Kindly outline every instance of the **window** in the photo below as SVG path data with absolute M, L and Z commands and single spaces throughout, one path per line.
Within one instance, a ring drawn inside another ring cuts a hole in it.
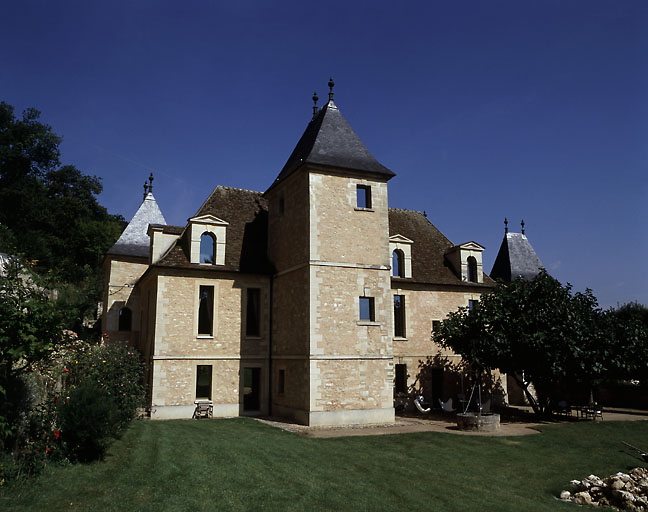
M 397 249 L 392 252 L 392 277 L 405 277 L 405 273 L 404 254 L 402 250 Z
M 371 187 L 364 185 L 357 185 L 357 208 L 370 209 L 372 208 L 371 195 Z
M 469 303 L 468 306 L 469 311 L 471 311 L 476 308 L 475 307 L 478 302 L 477 300 L 469 300 L 468 303 Z
M 201 235 L 200 242 L 200 263 L 205 264 L 214 264 L 216 260 L 216 256 L 215 251 L 216 245 L 214 237 L 211 233 L 206 232 Z
M 475 257 L 471 256 L 467 258 L 467 269 L 468 273 L 467 277 L 469 282 L 478 282 L 477 273 L 477 262 Z
M 212 399 L 212 365 L 197 365 L 196 384 L 196 399 Z
M 396 364 L 395 367 L 394 392 L 399 393 L 407 393 L 407 364 Z
M 394 337 L 406 338 L 405 313 L 405 295 L 394 295 Z
M 260 336 L 260 288 L 248 288 L 247 291 L 246 325 L 245 335 L 251 337 L 256 337 Z
M 365 321 L 375 321 L 374 297 L 359 297 L 360 308 L 359 315 L 360 320 Z
M 198 330 L 198 335 L 213 336 L 213 316 L 214 294 L 214 286 L 200 286 L 199 291 L 199 307 Z
M 439 320 L 433 320 L 432 323 L 432 331 L 434 332 L 438 332 L 440 328 L 441 324 L 441 321 Z
M 124 307 L 119 310 L 118 331 L 131 331 L 132 327 L 132 313 L 131 309 L 127 307 Z
M 284 395 L 285 391 L 285 371 L 284 369 L 280 369 L 278 375 L 278 394 L 280 395 Z

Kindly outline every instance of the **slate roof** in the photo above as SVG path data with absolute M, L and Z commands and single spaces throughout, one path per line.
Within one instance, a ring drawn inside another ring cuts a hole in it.
M 378 175 L 388 179 L 396 175 L 378 162 L 369 151 L 342 115 L 337 106 L 331 101 L 324 105 L 310 122 L 282 170 L 269 190 L 307 163 L 351 170 L 358 174 Z
M 400 234 L 413 241 L 411 254 L 412 262 L 412 278 L 391 278 L 395 281 L 479 287 L 493 287 L 495 283 L 484 273 L 484 283 L 464 282 L 456 275 L 444 256 L 447 250 L 455 246 L 443 233 L 441 233 L 421 212 L 409 210 L 389 208 L 389 236 Z
M 108 255 L 120 255 L 140 257 L 149 257 L 150 240 L 147 233 L 149 224 L 161 224 L 166 225 L 166 221 L 152 193 L 149 192 L 146 196 L 139 208 L 117 241 L 107 252 Z
M 274 270 L 267 257 L 267 202 L 260 192 L 217 186 L 194 216 L 212 215 L 229 223 L 226 230 L 225 264 L 209 266 L 190 263 L 188 232 L 184 232 L 181 237 L 160 261 L 155 264 L 159 266 L 193 268 L 211 271 L 236 271 L 266 274 L 271 274 Z
M 520 277 L 526 280 L 532 280 L 543 266 L 524 233 L 506 233 L 501 245 L 497 256 L 490 274 L 493 279 L 501 279 L 508 282 Z

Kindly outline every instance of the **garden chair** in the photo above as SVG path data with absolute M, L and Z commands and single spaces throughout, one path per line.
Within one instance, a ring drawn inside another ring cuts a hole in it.
M 414 400 L 414 403 L 417 409 L 422 413 L 426 413 L 430 412 L 431 408 L 429 407 L 425 407 L 424 404 L 424 397 L 421 395 L 417 395 Z
M 211 418 L 213 415 L 213 401 L 206 399 L 199 399 L 194 402 L 196 406 L 193 416 L 194 419 L 207 418 Z
M 599 417 L 603 420 L 602 410 L 602 406 L 594 402 L 589 405 L 583 409 L 583 413 L 586 419 L 596 420 L 597 417 Z
M 446 412 L 455 412 L 455 410 L 452 406 L 452 398 L 450 398 L 444 403 L 440 398 L 439 401 L 440 405 L 443 411 Z

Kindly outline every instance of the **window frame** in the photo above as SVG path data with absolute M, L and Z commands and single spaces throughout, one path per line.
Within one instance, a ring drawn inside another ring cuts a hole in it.
M 278 371 L 277 393 L 280 397 L 281 396 L 285 395 L 285 376 L 286 372 L 284 368 L 280 368 Z
M 212 400 L 213 386 L 213 365 L 196 365 L 196 375 L 195 400 L 204 399 Z M 209 369 L 208 373 L 209 375 L 209 382 L 208 387 L 209 391 L 206 396 L 202 396 L 198 393 L 200 388 L 206 388 L 207 385 L 200 386 L 199 384 L 201 368 L 204 369 Z
M 216 265 L 217 249 L 217 238 L 213 232 L 208 231 L 204 231 L 200 237 L 199 252 L 199 264 L 206 265 Z M 211 239 L 211 261 L 203 261 L 203 240 Z
M 198 284 L 198 291 L 197 313 L 196 334 L 197 338 L 213 338 L 215 334 L 215 293 L 215 285 Z M 203 309 L 203 289 L 207 292 L 211 291 L 211 297 L 205 297 L 211 299 Z M 201 329 L 206 326 L 206 323 L 209 323 L 209 332 L 201 332 Z M 202 316 L 206 314 L 210 315 L 206 319 Z
M 245 318 L 244 329 L 245 327 L 245 338 L 257 339 L 261 338 L 262 329 L 261 322 L 261 287 L 248 287 L 246 291 Z M 256 319 L 256 332 L 250 327 L 255 327 L 253 324 L 251 326 L 252 319 Z M 256 299 L 253 297 L 256 293 Z M 256 310 L 251 310 L 252 307 Z M 256 301 L 256 307 L 254 304 Z
M 360 322 L 366 322 L 375 323 L 375 298 L 368 296 L 360 296 L 359 299 L 359 318 L 358 316 Z M 367 303 L 369 318 L 363 318 L 363 300 L 369 301 Z
M 133 314 L 132 309 L 127 306 L 123 306 L 118 313 L 118 332 L 132 332 Z M 123 328 L 122 322 L 127 322 L 127 328 Z
M 403 250 L 399 248 L 392 250 L 392 277 L 405 278 L 405 255 Z M 396 265 L 393 263 L 396 262 Z
M 467 271 L 467 282 L 478 283 L 478 274 L 477 276 L 478 267 L 476 258 L 473 256 L 469 256 L 466 261 Z
M 407 393 L 408 386 L 407 385 L 408 377 L 407 368 L 407 364 L 401 363 L 396 363 L 394 366 L 394 393 Z
M 371 211 L 373 210 L 371 185 L 357 184 L 356 187 L 356 209 L 361 210 L 366 210 Z M 360 200 L 362 197 L 362 201 Z
M 393 294 L 394 314 L 394 338 L 402 339 L 406 339 L 407 334 L 406 321 L 406 300 L 405 295 L 399 294 Z M 397 311 L 397 300 L 400 304 Z M 396 332 L 398 327 L 400 327 L 400 332 Z

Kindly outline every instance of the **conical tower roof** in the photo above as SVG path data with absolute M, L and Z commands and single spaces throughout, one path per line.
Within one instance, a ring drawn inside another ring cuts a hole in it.
M 539 272 L 544 267 L 524 233 L 512 233 L 506 232 L 490 274 L 491 279 L 500 279 L 506 282 L 509 282 L 519 277 L 526 280 L 532 280 Z
M 107 252 L 107 254 L 140 257 L 149 257 L 150 239 L 147 233 L 149 224 L 157 224 L 166 225 L 166 221 L 152 193 L 148 192 L 145 197 L 139 208 L 117 241 Z
M 354 174 L 366 174 L 374 177 L 378 176 L 389 179 L 396 175 L 376 160 L 348 123 L 331 98 L 317 113 L 310 122 L 298 143 L 271 188 L 278 184 L 305 164 L 311 164 L 353 171 Z

